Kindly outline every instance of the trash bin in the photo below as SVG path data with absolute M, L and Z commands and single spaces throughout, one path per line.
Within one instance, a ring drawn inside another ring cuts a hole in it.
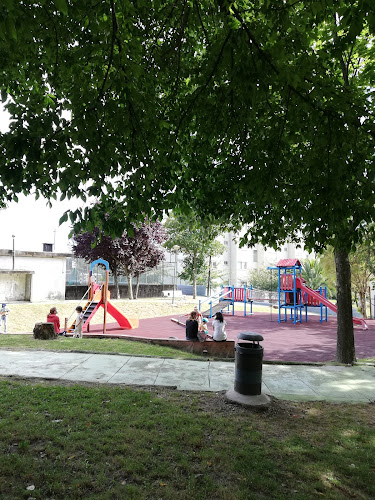
M 247 342 L 238 342 L 235 346 L 235 379 L 234 390 L 240 394 L 247 395 L 261 395 L 262 375 L 263 348 L 258 342 L 264 340 L 262 336 L 254 332 L 243 332 L 238 334 L 238 339 L 246 341 Z

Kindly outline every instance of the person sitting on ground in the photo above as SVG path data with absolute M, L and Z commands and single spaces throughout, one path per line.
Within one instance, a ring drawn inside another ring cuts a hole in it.
M 198 332 L 198 338 L 201 342 L 205 341 L 208 335 L 208 319 L 206 318 L 202 318 L 202 323 L 200 328 Z
M 226 323 L 221 312 L 217 312 L 215 315 L 215 318 L 212 323 L 213 328 L 214 332 L 212 337 L 214 341 L 225 341 L 227 340 L 226 327 Z
M 192 311 L 190 314 L 189 318 L 186 322 L 186 340 L 196 341 L 200 340 L 198 338 L 198 326 L 197 315 L 196 311 Z
M 57 315 L 58 312 L 56 307 L 52 307 L 50 310 L 50 312 L 47 316 L 47 322 L 53 323 L 54 325 L 55 332 L 56 334 L 60 334 L 60 321 L 58 316 Z

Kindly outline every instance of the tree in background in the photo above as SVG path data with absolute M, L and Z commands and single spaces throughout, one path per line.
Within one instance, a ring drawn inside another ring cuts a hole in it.
M 269 270 L 263 266 L 255 269 L 251 269 L 249 273 L 249 277 L 250 283 L 254 289 L 257 289 L 267 291 L 277 291 L 278 285 L 278 276 L 277 271 L 273 270 Z
M 120 297 L 118 278 L 121 275 L 126 275 L 128 282 L 128 295 L 129 299 L 133 299 L 133 291 L 132 278 L 135 276 L 139 278 L 139 275 L 147 270 L 156 266 L 164 259 L 164 253 L 161 246 L 167 237 L 164 229 L 160 222 L 151 222 L 146 219 L 142 224 L 134 225 L 132 237 L 125 232 L 121 237 L 112 238 L 104 234 L 97 227 L 91 232 L 88 231 L 73 235 L 73 251 L 76 257 L 84 258 L 88 263 L 100 258 L 107 260 L 114 278 L 115 292 L 118 300 Z M 136 289 L 136 298 L 138 292 L 139 280 Z
M 319 258 L 313 259 L 304 259 L 301 264 L 302 264 L 302 276 L 306 281 L 307 286 L 315 290 L 316 290 L 320 287 L 327 287 L 327 292 L 328 296 L 332 296 L 334 291 L 330 285 L 328 280 L 325 276 L 323 267 Z
M 183 279 L 191 281 L 193 285 L 193 298 L 196 298 L 196 291 L 197 281 L 205 279 L 208 269 L 207 262 L 211 257 L 222 254 L 225 248 L 221 243 L 215 240 L 221 231 L 218 225 L 206 223 L 202 223 L 192 211 L 188 215 L 178 214 L 171 214 L 165 225 L 168 237 L 165 247 L 170 250 L 175 246 L 179 246 L 179 251 L 185 256 L 182 263 L 183 269 L 179 276 Z
M 351 270 L 351 279 L 352 291 L 354 295 L 354 299 L 360 312 L 364 318 L 367 318 L 367 298 L 369 291 L 370 281 L 375 274 L 375 245 L 371 240 L 372 234 L 372 230 L 370 227 L 368 237 L 362 243 L 357 245 L 354 251 L 349 254 L 349 259 Z M 333 250 L 330 246 L 323 254 L 321 258 L 322 267 L 327 278 L 327 283 L 334 279 L 334 255 Z

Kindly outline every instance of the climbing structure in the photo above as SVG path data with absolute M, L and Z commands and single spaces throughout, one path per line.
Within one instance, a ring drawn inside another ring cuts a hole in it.
M 90 322 L 101 306 L 104 310 L 103 333 L 106 333 L 107 313 L 115 319 L 121 329 L 133 329 L 138 327 L 138 319 L 127 319 L 110 301 L 110 292 L 108 288 L 109 270 L 109 266 L 108 262 L 102 259 L 98 259 L 91 264 L 90 269 L 88 289 L 81 301 L 86 299 L 86 303 L 83 307 L 83 332 L 89 332 Z M 97 264 L 101 264 L 105 266 L 106 270 L 106 275 L 105 282 L 100 285 L 96 283 L 93 277 L 93 269 Z M 74 334 L 75 326 L 75 320 L 67 329 L 67 333 Z
M 278 272 L 279 321 L 280 322 L 287 322 L 289 311 L 291 321 L 295 324 L 302 321 L 302 311 L 305 307 L 306 317 L 307 322 L 307 307 L 320 307 L 321 311 L 321 317 L 320 321 L 323 322 L 323 311 L 325 311 L 325 321 L 327 321 L 327 307 L 337 314 L 337 307 L 326 298 L 326 289 L 313 290 L 305 284 L 305 280 L 301 276 L 301 265 L 298 259 L 284 259 L 279 261 L 276 268 Z M 364 329 L 367 329 L 367 323 L 361 318 L 353 317 L 353 323 L 362 325 Z

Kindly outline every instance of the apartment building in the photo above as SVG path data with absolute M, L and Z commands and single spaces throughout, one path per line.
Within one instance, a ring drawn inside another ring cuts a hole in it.
M 312 256 L 303 247 L 298 249 L 295 243 L 285 243 L 279 251 L 269 248 L 263 246 L 258 244 L 251 248 L 246 247 L 240 248 L 239 243 L 239 233 L 229 232 L 220 236 L 218 240 L 224 245 L 225 249 L 224 253 L 220 256 L 214 257 L 212 263 L 213 269 L 220 273 L 222 282 L 238 286 L 249 283 L 249 274 L 251 269 L 254 269 L 276 265 L 280 259 L 289 258 L 297 258 L 302 260 Z

